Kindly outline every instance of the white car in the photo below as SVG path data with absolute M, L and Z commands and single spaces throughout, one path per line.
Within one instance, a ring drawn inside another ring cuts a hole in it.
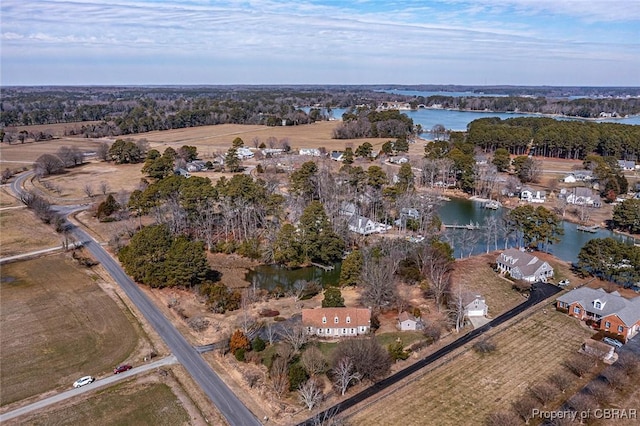
M 561 287 L 565 287 L 569 285 L 570 283 L 571 282 L 567 279 L 564 279 L 562 280 L 557 284 Z
M 73 382 L 73 387 L 76 388 L 82 387 L 95 381 L 95 378 L 91 376 L 85 376 Z
M 620 348 L 623 346 L 623 343 L 615 339 L 609 337 L 605 337 L 601 340 L 604 342 L 619 349 Z

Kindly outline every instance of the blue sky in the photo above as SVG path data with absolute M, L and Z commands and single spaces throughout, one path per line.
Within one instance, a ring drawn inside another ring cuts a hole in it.
M 439 1 L 299 0 L 211 1 L 95 0 L 1 0 L 1 27 L 0 80 L 2 85 L 301 84 L 415 84 L 640 86 L 640 0 L 445 0 Z

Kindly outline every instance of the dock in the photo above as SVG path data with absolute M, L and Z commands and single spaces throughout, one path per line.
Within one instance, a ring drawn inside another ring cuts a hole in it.
M 476 230 L 481 229 L 481 227 L 478 223 L 474 224 L 473 223 L 470 223 L 465 225 L 450 224 L 452 225 L 444 224 L 443 227 L 449 229 L 459 229 Z
M 587 232 L 592 233 L 596 233 L 600 227 L 599 226 L 599 225 L 586 226 L 584 225 L 578 225 L 576 229 L 579 231 Z
M 493 200 L 489 200 L 491 201 L 488 201 L 483 204 L 483 208 L 488 209 L 496 210 L 503 206 L 502 205 L 499 201 Z
M 334 270 L 335 267 L 332 265 L 329 266 L 311 262 L 311 265 L 322 269 L 325 271 L 329 271 Z

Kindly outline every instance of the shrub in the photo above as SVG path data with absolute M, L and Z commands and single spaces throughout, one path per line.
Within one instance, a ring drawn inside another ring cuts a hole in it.
M 251 343 L 252 350 L 256 352 L 260 352 L 264 350 L 266 348 L 266 344 L 265 341 L 258 336 L 259 337 L 254 338 L 252 342 Z
M 232 335 L 229 343 L 230 351 L 235 355 L 238 349 L 242 349 L 247 350 L 251 349 L 251 344 L 249 340 L 244 333 L 240 330 L 236 330 Z M 243 356 L 244 359 L 244 353 Z
M 517 291 L 521 293 L 523 293 L 531 290 L 532 285 L 533 284 L 529 282 L 524 280 L 515 280 L 514 282 L 513 280 L 512 288 Z
M 303 366 L 299 363 L 295 363 L 290 366 L 288 373 L 289 386 L 289 390 L 292 391 L 297 390 L 302 384 L 308 380 L 309 376 Z
M 428 344 L 432 344 L 436 342 L 440 339 L 441 335 L 441 329 L 438 325 L 433 323 L 430 323 L 425 326 L 423 333 L 426 339 Z
M 243 348 L 239 348 L 235 351 L 234 355 L 237 360 L 241 362 L 244 362 L 245 360 L 245 351 L 247 351 Z
M 494 352 L 497 348 L 496 343 L 486 338 L 476 342 L 473 346 L 473 349 L 477 352 L 482 354 Z
M 286 320 L 286 319 L 280 316 L 276 316 L 275 318 L 274 316 L 274 321 L 277 322 L 287 321 Z
M 396 362 L 399 360 L 406 360 L 409 356 L 409 352 L 405 351 L 401 341 L 397 341 L 388 345 L 387 349 L 392 360 L 392 361 Z
M 264 308 L 266 309 L 262 309 L 259 314 L 262 317 L 266 317 L 270 318 L 271 317 L 275 317 L 279 315 L 281 313 L 277 310 L 270 309 L 268 308 Z

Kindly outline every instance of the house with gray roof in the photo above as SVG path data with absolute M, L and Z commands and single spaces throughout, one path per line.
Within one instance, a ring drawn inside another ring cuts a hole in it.
M 517 249 L 508 249 L 499 255 L 496 261 L 498 270 L 503 273 L 509 273 L 512 278 L 520 280 L 524 280 L 530 282 L 545 281 L 554 275 L 554 271 L 548 262 L 541 260 L 535 256 Z
M 615 337 L 625 342 L 640 332 L 640 296 L 630 299 L 624 298 L 616 291 L 609 293 L 602 288 L 596 289 L 581 287 L 559 297 L 556 301 L 557 309 L 581 320 L 592 320 L 595 328 Z
M 564 195 L 567 203 L 575 205 L 583 205 L 595 207 L 602 207 L 602 202 L 600 196 L 594 192 L 591 188 L 581 187 L 576 187 L 565 191 Z

